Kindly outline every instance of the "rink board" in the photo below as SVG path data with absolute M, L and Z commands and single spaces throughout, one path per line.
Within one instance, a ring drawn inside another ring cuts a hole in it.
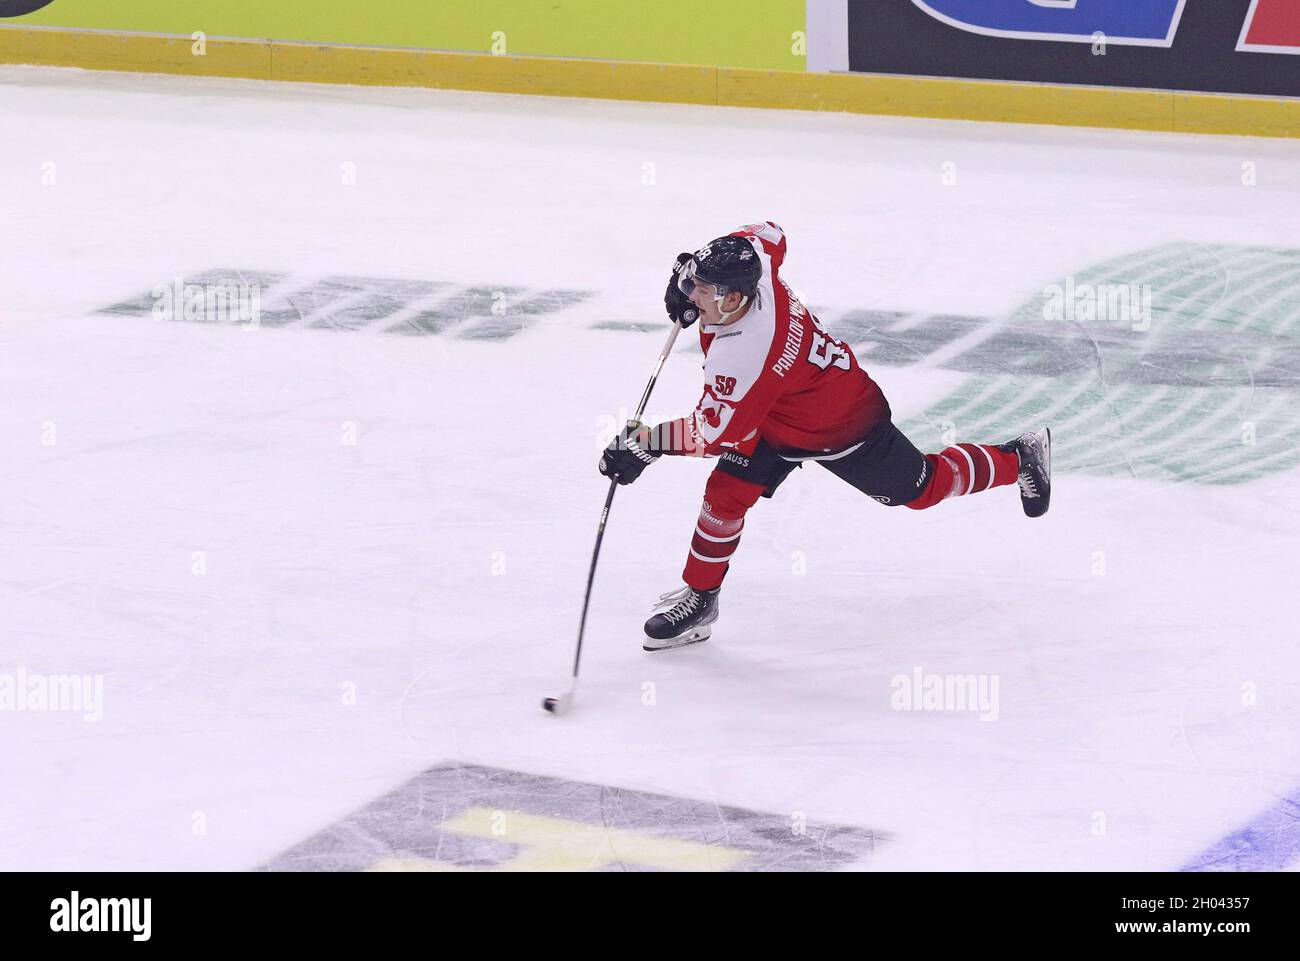
M 839 73 L 817 73 L 724 66 L 482 54 L 203 37 L 201 55 L 192 36 L 168 36 L 43 28 L 0 27 L 0 63 L 46 65 L 202 76 L 472 90 L 507 93 L 808 110 L 987 121 L 1279 137 L 1300 137 L 1300 99 L 1210 95 L 1167 91 Z

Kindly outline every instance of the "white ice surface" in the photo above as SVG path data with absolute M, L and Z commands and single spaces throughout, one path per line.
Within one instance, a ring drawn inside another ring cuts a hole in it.
M 543 714 L 539 699 L 563 691 L 604 483 L 594 469 L 601 426 L 637 399 L 663 334 L 589 330 L 596 320 L 661 322 L 662 281 L 673 256 L 739 224 L 772 217 L 789 232 L 788 279 L 814 303 L 999 316 L 1069 271 L 1123 252 L 1180 240 L 1297 246 L 1300 170 L 1294 143 L 433 92 L 283 85 L 0 69 L 0 533 L 0 671 L 105 674 L 104 720 L 40 712 L 0 713 L 0 869 L 250 869 L 433 764 L 457 760 L 684 796 L 890 833 L 868 866 L 883 869 L 1174 869 L 1300 784 L 1300 663 L 1294 621 L 1300 486 L 1294 473 L 1221 489 L 1062 474 L 1050 515 L 1030 523 L 1008 489 L 919 512 L 881 508 L 824 472 L 806 469 L 752 512 L 711 642 L 653 658 L 639 650 L 640 625 L 654 596 L 676 586 L 709 464 L 663 460 L 616 498 L 595 587 L 578 708 L 562 720 Z M 94 314 L 170 278 L 219 266 L 601 291 L 600 297 L 502 341 L 205 325 Z M 1000 719 L 890 710 L 890 677 L 913 670 L 999 675 Z M 949 370 L 873 370 L 904 417 L 961 380 Z M 658 418 L 686 411 L 698 395 L 698 355 L 671 358 L 650 407 Z M 1242 185 L 1243 162 L 1257 163 L 1258 186 Z M 356 446 L 340 443 L 344 422 L 356 424 Z

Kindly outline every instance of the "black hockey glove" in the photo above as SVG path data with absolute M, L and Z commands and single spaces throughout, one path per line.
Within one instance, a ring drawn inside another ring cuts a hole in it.
M 638 478 L 643 470 L 661 456 L 650 449 L 651 434 L 650 429 L 636 421 L 630 421 L 622 433 L 612 441 L 603 453 L 598 466 L 600 473 L 616 480 L 621 485 L 631 484 Z
M 678 286 L 678 280 L 682 270 L 694 258 L 691 253 L 684 252 L 678 255 L 664 296 L 665 308 L 670 318 L 684 328 L 691 326 L 698 319 L 699 311 Z

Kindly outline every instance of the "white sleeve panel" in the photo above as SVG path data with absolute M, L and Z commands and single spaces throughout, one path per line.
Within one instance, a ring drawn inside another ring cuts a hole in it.
M 735 414 L 763 373 L 776 335 L 776 304 L 772 287 L 770 259 L 759 244 L 754 243 L 765 269 L 758 285 L 758 294 L 746 315 L 735 324 L 718 327 L 704 364 L 705 382 L 704 394 L 694 416 L 696 431 L 705 444 L 714 445 L 724 435 Z

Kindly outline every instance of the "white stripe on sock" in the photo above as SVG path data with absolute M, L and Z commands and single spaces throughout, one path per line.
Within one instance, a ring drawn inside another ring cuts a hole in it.
M 989 490 L 993 485 L 995 473 L 995 468 L 993 460 L 985 445 L 976 445 L 980 451 L 984 454 L 989 463 L 989 478 L 985 488 L 981 491 Z
M 725 537 L 720 537 L 706 533 L 697 524 L 696 534 L 706 540 L 715 543 L 725 543 L 737 540 L 743 532 L 743 530 L 739 531 L 732 535 Z
M 716 558 L 703 556 L 691 548 L 689 552 L 692 556 L 701 561 L 712 563 L 721 563 L 729 561 L 730 556 Z
M 975 469 L 973 460 L 967 451 L 963 447 L 957 446 L 953 448 L 961 453 L 968 463 L 970 469 L 969 473 L 970 479 L 966 490 L 963 494 L 970 494 L 973 489 L 975 481 Z

